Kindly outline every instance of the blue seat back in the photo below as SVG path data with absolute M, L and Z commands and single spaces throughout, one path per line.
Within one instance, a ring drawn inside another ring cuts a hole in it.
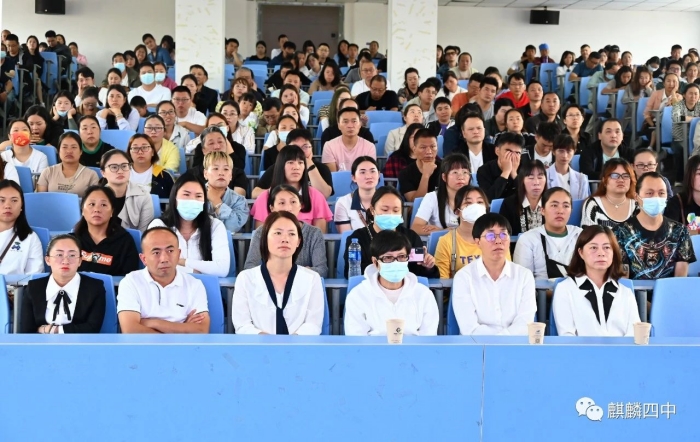
M 324 305 L 324 315 L 322 325 L 321 335 L 330 335 L 330 312 L 327 293 L 325 285 L 325 279 L 321 278 L 322 285 L 323 289 Z
M 689 264 L 688 273 L 688 277 L 696 277 L 700 276 L 700 260 L 696 260 L 695 262 Z M 690 237 L 693 247 L 693 249 L 696 254 L 700 253 L 700 235 L 694 235 Z
M 32 145 L 32 148 L 37 150 L 43 153 L 47 156 L 47 161 L 49 166 L 56 165 L 58 161 L 56 148 L 52 146 Z
M 171 79 L 173 81 L 177 83 L 179 83 L 176 79 L 176 71 L 174 66 L 170 66 L 172 67 L 168 67 L 167 72 L 167 77 Z
M 331 100 L 333 96 L 334 92 L 335 91 L 324 91 L 318 90 L 311 95 L 309 104 L 315 108 L 316 108 L 316 103 L 317 101 L 322 99 L 327 100 Z
M 529 62 L 526 66 L 525 76 L 526 78 L 526 84 L 529 84 L 533 77 L 534 73 L 534 64 Z
M 52 95 L 57 93 L 56 85 L 59 78 L 59 68 L 57 54 L 53 52 L 44 51 L 39 53 L 44 60 L 44 65 L 41 77 L 42 82 L 49 88 L 49 93 Z
M 570 167 L 574 170 L 578 172 L 580 172 L 580 154 L 577 154 L 573 156 L 571 161 L 570 163 Z
M 673 140 L 672 133 L 672 106 L 668 106 L 664 108 L 662 117 L 661 122 L 661 142 L 663 145 L 667 145 L 671 144 Z
M 332 182 L 335 195 L 339 197 L 346 195 L 352 191 L 352 180 L 351 171 L 337 171 L 331 173 L 332 177 Z
M 650 97 L 640 97 L 637 103 L 637 116 L 636 114 L 637 119 L 636 123 L 637 131 L 641 131 L 642 126 L 644 122 L 644 110 Z
M 443 236 L 447 234 L 451 234 L 451 230 L 441 230 L 439 231 L 435 231 L 430 233 L 427 246 L 428 248 L 428 253 L 435 256 L 436 249 L 439 239 Z
M 230 64 L 225 64 L 224 67 L 224 89 L 226 90 L 230 88 L 231 86 L 231 82 L 233 81 L 235 73 L 235 69 L 234 65 Z
M 616 105 L 615 110 L 616 108 L 615 118 L 621 121 L 623 121 L 623 120 L 626 110 L 627 105 L 623 103 L 624 90 L 620 90 L 617 94 L 616 99 Z
M 212 275 L 196 274 L 189 274 L 202 282 L 206 290 L 210 321 L 210 334 L 223 334 L 225 329 L 225 324 L 224 311 L 221 293 L 218 278 Z
M 686 278 L 664 278 L 656 280 L 654 288 L 654 297 L 650 317 L 655 337 L 700 337 L 700 328 L 698 324 L 700 320 L 700 297 L 697 292 L 697 288 L 700 283 L 700 277 L 688 277 Z
M 601 83 L 597 85 L 596 111 L 600 119 L 606 111 L 607 107 L 609 103 L 609 95 L 603 95 L 602 90 L 607 87 L 607 83 Z
M 555 91 L 556 85 L 556 72 L 559 65 L 558 63 L 542 63 L 539 68 L 539 79 L 545 92 L 551 91 Z
M 187 170 L 186 157 L 186 153 L 184 148 L 183 147 L 179 147 L 179 152 L 180 160 L 178 168 L 178 172 L 180 175 L 184 174 Z
M 19 177 L 20 186 L 25 194 L 34 192 L 32 174 L 30 167 L 19 166 L 15 166 Z
M 230 262 L 229 271 L 227 275 L 228 277 L 232 277 L 236 276 L 236 255 L 234 251 L 234 246 L 232 236 L 230 232 L 227 232 L 227 236 L 228 246 L 230 257 Z
M 137 133 L 142 134 L 144 133 L 145 127 L 146 118 L 142 117 L 139 120 L 139 124 L 137 129 Z
M 127 150 L 129 139 L 136 133 L 132 130 L 105 129 L 101 131 L 100 137 L 103 142 L 107 143 L 120 150 L 125 151 Z
M 569 220 L 568 225 L 579 226 L 581 225 L 583 205 L 586 200 L 582 199 L 580 200 L 574 200 L 572 204 L 571 215 Z
M 10 334 L 10 308 L 5 279 L 3 275 L 0 275 L 0 334 Z
M 127 228 L 128 229 L 125 229 L 131 236 L 135 244 L 138 253 L 140 254 L 142 253 L 142 249 L 141 242 L 142 234 L 139 230 L 135 229 L 131 229 Z M 145 267 L 143 263 L 139 257 L 139 268 L 142 269 Z
M 50 232 L 48 229 L 40 227 L 31 226 L 32 229 L 38 236 L 42 246 L 43 256 L 46 256 L 48 247 L 51 237 Z M 50 267 L 45 262 L 44 267 L 46 272 L 50 272 Z
M 374 138 L 378 140 L 382 136 L 388 136 L 389 132 L 402 126 L 402 123 L 392 122 L 384 122 L 380 123 L 372 123 L 368 126 Z M 380 155 L 384 155 L 384 151 L 383 146 Z
M 503 201 L 503 198 L 495 199 L 490 203 L 490 212 L 493 213 L 499 213 L 503 202 Z
M 336 278 L 345 279 L 345 258 L 345 250 L 348 237 L 354 232 L 351 230 L 349 231 L 343 232 L 336 251 L 338 252 L 337 256 L 335 257 L 336 261 Z M 369 251 L 363 251 L 363 253 L 369 253 Z
M 384 135 L 377 137 L 375 136 L 376 141 L 377 139 L 376 149 L 377 157 L 386 155 L 385 149 L 385 145 L 388 137 L 388 135 Z
M 458 86 L 464 89 L 467 89 L 468 87 L 469 80 L 468 80 L 462 79 L 464 80 L 458 80 Z
M 412 226 L 419 208 L 423 200 L 423 197 L 417 197 L 419 198 L 415 198 L 413 202 L 413 206 L 411 212 L 411 216 L 409 226 L 410 227 Z
M 582 77 L 579 83 L 579 97 L 578 104 L 584 108 L 588 114 L 590 111 L 588 107 L 590 96 L 590 91 L 588 88 L 588 84 L 590 80 L 590 77 Z
M 437 139 L 438 149 L 438 157 L 443 158 L 444 156 L 444 138 L 442 135 L 438 135 Z
M 70 232 L 81 217 L 81 212 L 78 195 L 67 193 L 40 192 L 40 193 L 25 194 L 25 211 L 28 222 L 32 226 L 42 227 L 51 231 Z M 51 217 L 46 215 L 51 213 Z
M 88 170 L 89 169 L 95 172 L 99 179 L 100 177 L 100 180 L 103 176 L 101 169 L 98 167 L 88 166 Z
M 154 212 L 154 219 L 156 218 L 160 218 L 162 214 L 159 195 L 155 194 L 151 194 Z
M 368 117 L 368 125 L 376 123 L 388 123 L 392 122 L 397 123 L 401 123 L 403 126 L 403 120 L 401 112 L 397 111 L 368 111 L 364 114 Z

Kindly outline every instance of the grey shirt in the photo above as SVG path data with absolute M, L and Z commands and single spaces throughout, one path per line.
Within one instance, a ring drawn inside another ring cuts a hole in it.
M 296 265 L 307 267 L 316 272 L 323 278 L 327 277 L 328 269 L 326 255 L 326 248 L 324 238 L 320 229 L 302 222 L 302 230 L 303 242 L 302 249 L 296 260 Z M 244 267 L 245 270 L 253 268 L 260 265 L 262 260 L 260 250 L 260 239 L 262 230 L 262 226 L 254 230 L 249 250 Z

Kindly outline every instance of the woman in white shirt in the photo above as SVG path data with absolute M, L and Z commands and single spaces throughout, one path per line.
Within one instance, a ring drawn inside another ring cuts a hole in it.
M 458 80 L 456 74 L 452 71 L 447 71 L 443 76 L 443 87 L 437 92 L 436 98 L 442 96 L 447 97 L 451 102 L 455 95 L 468 91 L 459 86 Z
M 156 109 L 156 113 L 162 118 L 165 124 L 164 137 L 173 143 L 178 149 L 186 147 L 190 140 L 190 133 L 176 122 L 177 119 L 173 103 L 169 101 L 164 101 L 159 103 Z
M 458 190 L 471 183 L 471 168 L 469 160 L 466 156 L 460 153 L 456 153 L 447 156 L 441 163 L 441 172 L 437 191 L 433 191 L 426 194 L 418 208 L 413 209 L 418 211 L 410 228 L 420 235 L 426 235 L 435 231 L 459 226 L 457 211 L 460 207 L 455 207 L 455 196 Z
M 361 156 L 354 161 L 351 167 L 351 176 L 352 182 L 358 187 L 354 191 L 337 199 L 334 212 L 334 220 L 338 233 L 342 233 L 350 230 L 356 230 L 368 226 L 372 221 L 371 215 L 369 209 L 373 197 L 379 182 L 379 170 L 375 159 L 368 156 Z
M 43 272 L 44 268 L 42 247 L 39 237 L 32 230 L 27 221 L 23 194 L 21 188 L 16 182 L 6 179 L 0 181 L 0 274 L 5 275 L 15 274 L 28 275 Z
M 107 87 L 102 87 L 98 94 L 98 99 L 106 108 L 107 99 L 107 95 L 109 86 L 114 85 L 120 85 L 122 81 L 122 75 L 120 70 L 116 68 L 110 68 L 107 73 Z
M 570 193 L 561 187 L 554 187 L 545 191 L 542 197 L 542 212 L 544 220 L 544 225 L 524 233 L 518 239 L 513 257 L 514 262 L 532 271 L 536 279 L 547 279 L 564 277 L 567 273 L 566 269 L 570 262 L 575 250 L 576 241 L 581 231 L 580 227 L 567 225 L 570 217 L 573 203 Z
M 31 133 L 30 127 L 26 121 L 18 118 L 10 123 L 8 137 L 11 144 L 7 150 L 2 152 L 0 155 L 5 162 L 11 163 L 15 166 L 28 167 L 32 173 L 40 173 L 48 167 L 48 160 L 45 154 L 33 148 L 30 143 Z
M 299 92 L 296 87 L 290 84 L 286 84 L 280 89 L 280 93 L 279 97 L 282 104 L 293 104 L 297 108 L 299 115 L 299 119 L 300 123 L 306 127 L 309 121 L 309 109 L 305 106 L 301 105 L 301 101 Z
M 248 153 L 251 154 L 255 153 L 255 131 L 251 127 L 242 124 L 239 120 L 240 109 L 239 104 L 233 101 L 225 101 L 220 107 L 220 113 L 226 118 L 228 125 L 227 132 L 231 132 L 232 140 L 243 145 Z
M 590 188 L 587 175 L 581 173 L 574 170 L 570 166 L 571 161 L 576 151 L 577 146 L 576 142 L 571 136 L 564 134 L 560 134 L 555 139 L 553 145 L 553 153 L 554 163 L 547 170 L 547 180 L 549 188 L 558 187 L 563 188 L 569 192 L 574 200 L 581 200 L 590 197 Z
M 609 228 L 595 225 L 586 227 L 581 233 L 576 244 L 576 249 L 568 270 L 569 277 L 557 284 L 554 293 L 552 309 L 557 330 L 559 336 L 604 336 L 617 337 L 634 335 L 634 323 L 640 322 L 637 303 L 633 292 L 618 281 L 623 277 L 621 253 L 615 236 Z
M 396 231 L 382 229 L 372 240 L 369 252 L 377 271 L 367 273 L 364 280 L 348 293 L 345 305 L 344 327 L 346 336 L 381 336 L 387 334 L 386 323 L 388 319 L 404 319 L 404 335 L 436 335 L 439 321 L 439 310 L 433 294 L 427 287 L 419 283 L 416 276 L 409 272 L 408 265 L 409 256 L 412 249 L 411 244 L 406 236 Z
M 151 222 L 149 228 L 158 226 L 171 228 L 178 237 L 181 254 L 178 264 L 184 272 L 191 273 L 196 272 L 225 278 L 228 274 L 231 258 L 226 237 L 229 233 L 222 222 L 209 216 L 204 208 L 207 204 L 207 193 L 205 183 L 197 176 L 191 173 L 184 173 L 175 183 L 170 194 L 169 203 L 169 208 L 162 217 Z
M 140 120 L 140 115 L 136 109 L 132 109 L 127 100 L 127 96 L 126 89 L 120 85 L 111 85 L 108 89 L 106 107 L 97 113 L 97 118 L 100 124 L 101 129 L 137 130 Z
M 242 272 L 237 276 L 236 287 L 231 304 L 231 318 L 237 334 L 320 335 L 324 317 L 324 293 L 321 278 L 315 271 L 299 266 L 295 262 L 303 244 L 302 227 L 294 215 L 284 210 L 270 213 L 263 225 L 260 238 L 261 265 Z
M 570 51 L 564 51 L 561 57 L 559 65 L 557 68 L 556 73 L 557 77 L 561 77 L 565 76 L 567 72 L 572 72 L 576 64 L 574 60 L 575 58 L 574 53 Z
M 385 151 L 386 155 L 390 155 L 393 152 L 398 149 L 403 139 L 405 133 L 407 129 L 411 124 L 416 123 L 424 124 L 424 116 L 421 107 L 417 104 L 413 104 L 406 106 L 403 110 L 403 117 L 404 125 L 399 128 L 391 130 L 388 134 L 385 144 Z

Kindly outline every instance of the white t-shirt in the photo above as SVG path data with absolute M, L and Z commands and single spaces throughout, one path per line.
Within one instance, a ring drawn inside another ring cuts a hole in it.
M 13 244 L 0 264 L 0 274 L 5 275 L 30 275 L 42 272 L 44 271 L 43 249 L 39 238 L 37 234 L 33 232 L 22 241 L 17 237 L 14 239 Z M 13 228 L 0 232 L 0 255 L 4 250 L 14 233 L 14 227 Z
M 545 157 L 539 155 L 535 149 L 534 152 L 534 159 L 542 162 L 547 169 L 553 162 L 552 152 L 550 152 L 547 156 L 543 156 Z
M 559 178 L 559 183 L 561 187 L 570 192 L 571 188 L 570 183 L 570 172 L 567 173 L 563 175 L 558 173 L 557 174 Z
M 360 209 L 354 209 L 352 207 L 354 193 L 350 193 L 337 199 L 335 204 L 334 213 L 334 222 L 338 225 L 349 224 L 352 230 L 356 230 L 365 227 L 367 222 L 368 216 L 366 212 L 360 208 Z M 361 216 L 358 212 L 358 210 L 362 213 L 362 216 L 364 216 L 365 222 L 363 222 Z
M 150 195 L 153 177 L 153 168 L 152 166 L 144 172 L 139 173 L 132 169 L 130 175 L 130 182 L 139 186 L 142 190 Z
M 469 151 L 469 156 L 472 176 L 475 177 L 478 170 L 483 164 L 483 150 L 478 154 L 476 155 Z
M 177 122 L 186 122 L 197 125 L 202 126 L 206 126 L 206 116 L 195 108 L 191 106 L 184 118 L 177 117 Z
M 426 221 L 428 225 L 444 228 L 457 227 L 458 225 L 458 217 L 452 210 L 448 204 L 445 205 L 445 221 L 448 226 L 444 226 L 440 223 L 439 214 L 439 209 L 436 190 L 426 194 L 421 203 L 416 214 L 416 218 L 420 218 Z
M 133 89 L 129 92 L 128 97 L 129 103 L 133 97 L 137 95 L 143 97 L 147 104 L 157 104 L 163 101 L 171 101 L 171 93 L 170 89 L 160 85 L 156 85 L 151 91 L 146 91 L 143 86 Z
M 354 97 L 360 94 L 361 93 L 366 92 L 370 90 L 370 87 L 366 85 L 366 84 L 364 80 L 360 80 L 360 81 L 354 83 L 351 90 L 351 95 Z M 392 90 L 389 80 L 387 79 L 386 84 L 387 82 L 386 89 L 388 90 Z
M 12 162 L 15 166 L 28 167 L 34 173 L 40 173 L 48 167 L 48 160 L 46 155 L 42 152 L 36 149 L 32 149 L 32 153 L 24 164 L 14 157 L 12 150 L 3 151 L 0 155 L 5 162 Z

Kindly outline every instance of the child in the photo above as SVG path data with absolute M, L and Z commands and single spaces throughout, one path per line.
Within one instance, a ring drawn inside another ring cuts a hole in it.
M 138 111 L 141 118 L 145 118 L 153 114 L 148 111 L 146 100 L 141 96 L 135 95 L 130 102 L 130 106 Z

